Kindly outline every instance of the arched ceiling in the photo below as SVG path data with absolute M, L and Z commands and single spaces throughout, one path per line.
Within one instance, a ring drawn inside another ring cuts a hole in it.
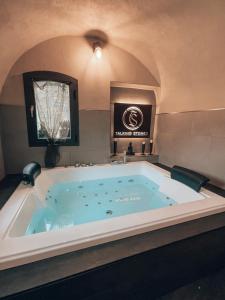
M 18 58 L 26 51 L 39 43 L 54 37 L 66 35 L 84 36 L 87 31 L 94 29 L 101 30 L 106 33 L 111 43 L 131 53 L 148 68 L 162 87 L 161 96 L 162 104 L 166 103 L 167 99 L 173 96 L 175 86 L 181 102 L 184 108 L 191 95 L 191 90 L 196 89 L 196 99 L 201 98 L 202 104 L 209 93 L 208 91 L 203 95 L 198 95 L 197 86 L 203 88 L 204 84 L 213 84 L 216 99 L 221 97 L 219 90 L 224 86 L 225 64 L 225 37 L 223 33 L 225 26 L 225 0 L 105 0 L 0 0 L 0 43 L 1 47 L 0 58 L 0 88 L 2 87 L 9 71 Z M 165 110 L 169 109 L 165 105 Z

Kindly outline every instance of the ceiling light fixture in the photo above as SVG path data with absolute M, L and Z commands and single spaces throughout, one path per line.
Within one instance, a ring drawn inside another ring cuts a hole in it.
M 101 46 L 99 42 L 95 42 L 93 45 L 93 51 L 96 58 L 99 59 L 102 57 L 102 50 Z

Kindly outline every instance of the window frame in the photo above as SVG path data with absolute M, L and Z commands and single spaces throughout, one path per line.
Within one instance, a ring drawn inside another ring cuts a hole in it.
M 69 85 L 69 89 L 70 99 L 69 101 L 70 105 L 70 116 L 71 134 L 71 138 L 64 141 L 56 141 L 55 145 L 56 144 L 62 146 L 79 146 L 79 117 L 78 94 L 78 81 L 75 79 L 67 75 L 61 73 L 49 71 L 35 71 L 23 73 L 24 92 L 25 98 L 26 113 L 27 123 L 28 141 L 30 147 L 40 147 L 49 145 L 47 139 L 38 139 L 37 132 L 37 116 L 35 98 L 33 85 L 33 81 L 54 81 L 64 83 Z M 32 109 L 33 113 L 30 113 Z

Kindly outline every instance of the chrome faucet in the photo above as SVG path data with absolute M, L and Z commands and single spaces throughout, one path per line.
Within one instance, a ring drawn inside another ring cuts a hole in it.
M 124 150 L 123 155 L 123 163 L 126 164 L 127 163 L 127 159 L 126 150 Z

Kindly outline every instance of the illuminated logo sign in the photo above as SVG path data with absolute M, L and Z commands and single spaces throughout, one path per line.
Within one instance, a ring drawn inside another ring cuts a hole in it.
M 143 123 L 143 114 L 140 108 L 139 108 L 135 106 L 130 106 L 132 107 L 128 107 L 124 112 L 122 118 L 123 125 L 129 130 L 133 131 L 139 129 Z
M 145 138 L 150 137 L 151 114 L 152 106 L 150 105 L 128 104 L 122 103 L 114 103 L 114 137 L 129 138 L 127 137 L 139 138 L 143 137 Z

